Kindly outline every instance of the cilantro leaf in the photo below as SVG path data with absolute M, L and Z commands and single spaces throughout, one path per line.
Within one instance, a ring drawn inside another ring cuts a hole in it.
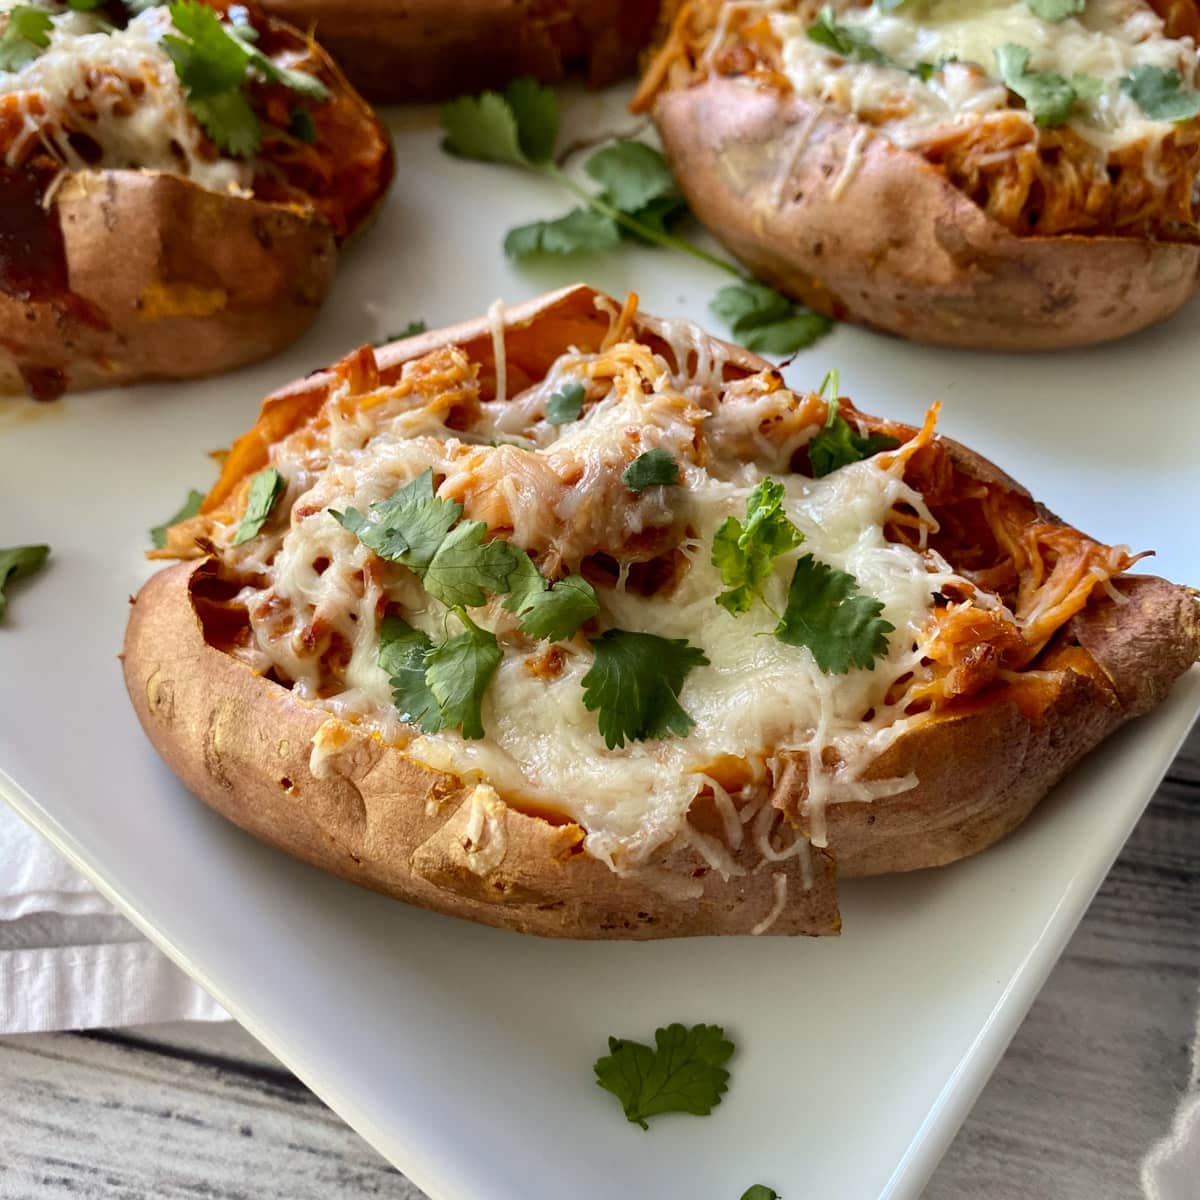
M 1025 47 L 1012 43 L 1007 43 L 994 51 L 1002 80 L 1008 88 L 1023 99 L 1036 124 L 1043 127 L 1054 127 L 1064 124 L 1069 118 L 1078 100 L 1095 96 L 1102 87 L 1096 80 L 1084 75 L 1077 75 L 1069 79 L 1056 72 L 1032 72 L 1027 69 L 1032 54 Z
M 49 545 L 35 544 L 0 549 L 0 621 L 5 617 L 8 601 L 5 593 L 8 584 L 13 581 L 31 576 L 42 568 L 50 552 Z
M 599 607 L 594 587 L 580 575 L 572 575 L 559 580 L 549 589 L 530 593 L 516 609 L 522 616 L 520 627 L 528 636 L 547 641 L 563 641 L 572 638 L 583 623 L 598 613 Z
M 102 7 L 108 0 L 68 0 L 68 8 L 73 11 L 82 12 L 92 12 Z
M 232 544 L 239 545 L 258 535 L 286 488 L 286 482 L 281 474 L 273 468 L 269 467 L 256 474 L 251 483 L 246 509 Z
M 662 153 L 643 142 L 626 140 L 604 147 L 589 157 L 583 169 L 604 188 L 604 195 L 608 202 L 623 212 L 635 214 L 657 200 L 670 199 L 682 202 L 682 196 Z
M 577 383 L 570 383 L 551 395 L 546 406 L 545 419 L 549 424 L 560 425 L 576 420 L 581 416 L 583 402 L 586 392 L 584 385 Z
M 552 90 L 529 78 L 519 78 L 511 82 L 503 95 L 493 91 L 485 91 L 475 96 L 463 96 L 443 106 L 440 119 L 446 135 L 442 144 L 444 150 L 459 157 L 481 161 L 503 162 L 515 165 L 536 165 L 550 161 L 558 128 L 557 101 Z
M 507 595 L 501 606 L 508 611 L 518 613 L 525 611 L 532 602 L 535 596 L 546 591 L 549 584 L 539 571 L 527 552 L 513 545 L 512 549 L 516 557 L 516 566 L 507 579 Z
M 427 653 L 425 680 L 438 705 L 443 726 L 459 726 L 465 738 L 475 739 L 484 737 L 481 710 L 483 695 L 503 656 L 495 635 L 475 625 L 461 608 L 456 614 L 466 627 L 464 631 L 435 646 Z
M 692 668 L 709 663 L 702 650 L 681 639 L 667 639 L 646 633 L 632 632 L 613 628 L 589 643 L 596 656 L 593 666 L 583 678 L 584 704 L 589 711 L 598 710 L 598 725 L 608 748 L 623 747 L 627 739 L 637 741 L 674 735 L 685 736 L 695 722 L 678 703 L 678 693 Z
M 828 386 L 832 385 L 825 425 L 807 444 L 813 478 L 820 478 L 839 468 L 872 456 L 881 451 L 894 448 L 899 444 L 897 440 L 886 435 L 873 434 L 864 436 L 855 431 L 839 413 L 838 388 L 838 372 L 830 371 L 819 390 L 822 395 Z
M 508 590 L 508 579 L 519 567 L 518 550 L 502 539 L 483 540 L 489 529 L 483 521 L 462 521 L 445 535 L 424 572 L 423 581 L 426 591 L 451 608 L 476 607 L 485 603 L 487 592 L 502 593 Z
M 372 344 L 377 347 L 418 335 L 426 331 L 428 327 L 426 322 L 422 319 L 417 319 L 409 322 L 401 331 L 390 333 Z
M 426 571 L 450 530 L 459 520 L 463 511 L 461 504 L 434 497 L 431 470 L 426 470 L 388 498 L 371 505 L 367 516 L 352 508 L 343 513 L 330 509 L 330 513 L 346 528 L 357 535 L 366 546 L 382 557 L 406 566 L 421 575 Z
M 1120 82 L 1120 88 L 1136 102 L 1146 115 L 1156 120 L 1173 121 L 1187 120 L 1200 114 L 1200 92 L 1183 90 L 1179 71 L 1141 64 L 1133 68 Z
M 590 209 L 577 207 L 561 217 L 551 220 L 537 221 L 510 229 L 504 239 L 504 251 L 507 256 L 514 259 L 526 258 L 539 253 L 565 255 L 603 251 L 615 247 L 620 241 L 620 231 L 615 221 L 606 215 Z
M 729 325 L 736 341 L 754 352 L 787 355 L 810 345 L 829 332 L 833 324 L 830 318 L 793 303 L 781 294 L 762 284 L 750 281 L 721 288 L 710 305 L 711 311 Z
M 179 510 L 162 524 L 149 530 L 153 546 L 159 549 L 165 548 L 167 541 L 167 533 L 170 527 L 197 514 L 204 499 L 204 493 L 195 489 L 190 489 L 186 500 Z
M 552 157 L 559 127 L 558 103 L 554 91 L 531 77 L 520 77 L 511 81 L 505 90 L 504 99 L 515 119 L 520 147 L 527 161 L 536 164 L 546 162 Z
M 1038 17 L 1049 22 L 1057 23 L 1083 12 L 1086 6 L 1086 0 L 1026 0 L 1028 8 Z
M 735 616 L 748 611 L 756 599 L 762 599 L 762 586 L 772 573 L 775 559 L 801 544 L 805 537 L 781 509 L 785 492 L 781 483 L 771 479 L 763 479 L 748 497 L 745 524 L 732 517 L 727 518 L 716 531 L 711 557 L 712 564 L 717 567 L 727 590 L 717 596 L 715 601 Z
M 729 1073 L 723 1065 L 734 1052 L 734 1044 L 725 1038 L 723 1027 L 712 1025 L 697 1025 L 689 1028 L 677 1023 L 655 1031 L 655 1048 L 626 1039 L 608 1038 L 609 1054 L 598 1059 L 594 1065 L 598 1085 L 615 1096 L 621 1103 L 627 1120 L 648 1130 L 647 1118 L 667 1112 L 683 1112 L 706 1116 L 719 1104 L 728 1084 Z
M 247 157 L 257 152 L 261 144 L 261 125 L 243 89 L 252 66 L 263 76 L 315 101 L 328 98 L 328 88 L 311 74 L 279 66 L 252 45 L 258 35 L 252 26 L 224 23 L 213 9 L 197 0 L 177 0 L 168 7 L 175 32 L 163 37 L 163 46 L 171 58 L 190 109 L 215 144 L 228 154 Z
M 312 113 L 306 109 L 300 108 L 293 108 L 290 113 L 288 131 L 291 136 L 301 143 L 309 145 L 315 144 L 318 138 L 318 133 Z
M 49 45 L 53 23 L 48 12 L 36 6 L 19 4 L 8 11 L 6 28 L 0 38 L 0 71 L 17 71 L 38 57 Z
M 827 5 L 821 9 L 816 21 L 805 30 L 809 39 L 832 50 L 844 58 L 856 61 L 886 65 L 890 62 L 885 55 L 871 45 L 868 34 L 863 30 L 851 26 L 839 24 L 831 6 Z
M 879 600 L 858 593 L 858 584 L 854 576 L 819 562 L 809 553 L 798 559 L 790 585 L 787 605 L 774 635 L 786 644 L 809 647 L 822 673 L 845 674 L 851 667 L 872 668 L 875 658 L 888 653 L 887 634 L 894 631 L 894 626 L 880 616 L 884 606 Z
M 765 1185 L 759 1184 L 751 1186 L 742 1196 L 739 1200 L 782 1200 L 782 1196 L 773 1189 Z M 880 0 L 876 0 L 877 6 Z
M 679 484 L 679 468 L 675 457 L 665 448 L 655 448 L 636 457 L 622 473 L 622 481 L 629 490 L 639 493 L 649 486 Z
M 426 681 L 427 658 L 432 648 L 431 639 L 424 633 L 411 627 L 398 616 L 385 617 L 380 626 L 379 666 L 390 676 L 394 704 L 404 722 L 419 726 L 424 733 L 435 733 L 443 727 L 441 708 Z

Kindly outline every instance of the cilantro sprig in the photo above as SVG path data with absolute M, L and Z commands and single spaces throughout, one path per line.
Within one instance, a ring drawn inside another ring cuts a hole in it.
M 619 1100 L 627 1120 L 648 1130 L 648 1118 L 672 1111 L 706 1116 L 719 1104 L 728 1086 L 729 1072 L 724 1066 L 735 1050 L 721 1026 L 699 1024 L 689 1028 L 677 1023 L 655 1030 L 655 1047 L 626 1039 L 608 1038 L 609 1054 L 598 1059 L 593 1066 L 598 1085 Z
M 669 639 L 642 632 L 634 632 L 613 628 L 589 643 L 595 655 L 593 666 L 582 679 L 585 709 L 598 712 L 599 728 L 609 750 L 631 741 L 686 735 L 695 723 L 679 703 L 678 695 L 690 670 L 710 662 L 702 650 L 681 639 Z
M 831 330 L 834 321 L 825 315 L 794 304 L 783 295 L 762 284 L 751 281 L 723 287 L 710 304 L 711 311 L 728 324 L 739 343 L 754 352 L 781 355 L 791 354 L 814 343 Z
M 1074 74 L 1069 78 L 1057 72 L 1028 70 L 1031 54 L 1027 48 L 1013 43 L 1007 43 L 994 51 L 1001 79 L 1008 88 L 1022 98 L 1038 126 L 1057 127 L 1067 122 L 1078 102 L 1098 96 L 1103 89 L 1102 81 L 1084 74 Z
M 1027 6 L 1035 15 L 1044 20 L 1054 23 L 1060 23 L 1069 17 L 1077 15 L 1083 12 L 1086 6 L 1086 0 L 1026 0 Z
M 763 586 L 774 570 L 775 559 L 802 544 L 804 536 L 781 508 L 785 493 L 782 483 L 772 479 L 764 479 L 753 489 L 747 502 L 745 522 L 729 516 L 718 528 L 714 537 L 711 560 L 718 569 L 726 589 L 716 597 L 717 602 L 733 616 L 747 612 L 757 600 L 763 600 Z
M 575 421 L 580 417 L 586 392 L 583 384 L 577 382 L 566 385 L 552 394 L 547 401 L 545 416 L 547 422 L 554 425 L 560 425 Z
M 163 46 L 173 62 L 190 110 L 219 149 L 236 157 L 249 157 L 257 153 L 262 144 L 262 126 L 245 92 L 245 86 L 255 75 L 282 85 L 308 99 L 321 102 L 328 98 L 328 90 L 320 80 L 305 72 L 280 66 L 256 48 L 257 31 L 247 23 L 222 21 L 216 12 L 198 0 L 177 0 L 168 7 L 175 32 L 163 37 Z M 296 136 L 304 135 L 312 118 L 301 123 Z
M 162 549 L 166 546 L 168 531 L 172 526 L 197 514 L 204 499 L 204 493 L 195 489 L 190 489 L 187 497 L 180 509 L 160 525 L 153 527 L 149 530 L 152 543 L 155 548 Z
M 833 8 L 827 4 L 820 11 L 815 21 L 807 27 L 806 33 L 809 39 L 832 50 L 842 57 L 850 60 L 881 65 L 893 65 L 893 61 L 872 45 L 865 30 L 838 23 Z
M 823 427 L 810 441 L 807 446 L 813 477 L 820 478 L 842 467 L 862 460 L 882 451 L 899 446 L 897 439 L 881 434 L 860 435 L 839 413 L 838 387 L 839 373 L 835 370 L 828 373 L 819 390 L 820 395 L 830 390 L 827 418 Z
M 49 545 L 35 544 L 0 549 L 0 622 L 6 614 L 8 600 L 6 593 L 7 585 L 13 581 L 29 577 L 42 569 L 50 553 Z
M 583 169 L 602 189 L 593 193 L 566 174 L 553 157 L 560 121 L 554 91 L 525 77 L 511 82 L 503 93 L 492 91 L 459 98 L 442 107 L 443 150 L 457 157 L 514 166 L 550 179 L 577 198 L 579 205 L 558 218 L 529 223 L 510 229 L 503 244 L 509 258 L 523 259 L 536 254 L 567 255 L 611 250 L 625 238 L 686 253 L 758 289 L 757 308 L 771 308 L 774 331 L 769 340 L 761 333 L 744 345 L 771 353 L 791 354 L 828 331 L 831 322 L 762 285 L 748 280 L 736 265 L 671 232 L 672 225 L 686 213 L 686 203 L 660 151 L 633 140 L 618 140 L 590 155 Z M 766 324 L 765 318 L 735 330 L 735 337 Z
M 53 27 L 50 13 L 41 8 L 30 5 L 17 5 L 7 12 L 7 22 L 0 38 L 0 71 L 17 71 L 40 56 L 50 43 L 50 32 Z
M 875 659 L 887 653 L 887 635 L 896 628 L 880 616 L 884 605 L 878 600 L 860 593 L 854 576 L 831 567 L 806 554 L 798 560 L 789 588 L 787 605 L 775 631 L 776 638 L 790 645 L 807 647 L 812 653 L 820 670 L 828 674 L 846 674 L 851 667 L 871 669 Z
M 269 467 L 256 474 L 251 483 L 246 509 L 232 543 L 234 545 L 240 545 L 258 535 L 286 488 L 286 482 L 281 474 L 273 468 Z
M 1200 114 L 1200 92 L 1183 89 L 1179 71 L 1141 64 L 1133 68 L 1120 82 L 1120 88 L 1136 102 L 1146 115 L 1155 120 L 1176 122 L 1190 119 Z
M 645 452 L 637 456 L 622 473 L 622 481 L 629 490 L 639 493 L 651 486 L 667 486 L 676 485 L 679 481 L 679 465 L 673 454 L 664 448 L 658 447 Z

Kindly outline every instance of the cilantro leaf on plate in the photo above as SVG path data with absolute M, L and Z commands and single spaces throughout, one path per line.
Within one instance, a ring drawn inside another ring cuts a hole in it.
M 402 330 L 388 334 L 373 343 L 376 348 L 393 342 L 416 336 L 426 331 L 428 327 L 426 322 L 422 319 L 411 320 Z
M 502 653 L 494 634 L 475 625 L 461 608 L 456 613 L 466 628 L 463 632 L 433 646 L 427 654 L 425 680 L 438 705 L 443 726 L 460 726 L 465 739 L 478 739 L 484 736 L 481 711 L 483 695 L 502 658 Z
M 286 482 L 281 474 L 272 467 L 267 467 L 255 475 L 250 487 L 246 510 L 240 523 L 232 544 L 239 545 L 258 535 L 286 488 Z
M 657 232 L 665 232 L 668 225 L 686 212 L 686 202 L 661 152 L 645 143 L 623 139 L 592 154 L 584 166 L 587 173 L 603 187 L 602 198 L 609 205 Z M 621 236 L 643 241 L 630 229 L 617 227 Z
M 754 352 L 783 355 L 790 354 L 810 345 L 829 332 L 833 323 L 830 318 L 793 303 L 780 293 L 760 283 L 748 281 L 720 289 L 710 305 L 712 312 L 727 323 L 737 341 Z
M 170 517 L 162 524 L 149 529 L 152 543 L 155 548 L 161 549 L 166 546 L 167 538 L 167 533 L 170 527 L 197 514 L 204 499 L 204 493 L 195 489 L 190 489 L 187 498 L 179 510 Z
M 4 618 L 7 607 L 6 587 L 10 582 L 31 576 L 42 568 L 50 552 L 49 545 L 35 544 L 0 549 L 0 621 Z
M 782 484 L 772 479 L 764 479 L 754 488 L 747 501 L 745 522 L 729 516 L 718 528 L 714 537 L 711 561 L 719 570 L 726 589 L 715 600 L 733 616 L 749 611 L 756 599 L 762 599 L 762 587 L 771 574 L 776 559 L 802 543 L 804 536 L 787 516 L 782 507 L 785 491 Z
M 390 677 L 394 704 L 404 722 L 419 726 L 424 733 L 436 733 L 444 724 L 438 702 L 426 682 L 427 659 L 432 647 L 432 641 L 426 634 L 410 626 L 398 616 L 385 617 L 380 626 L 380 644 L 378 664 Z
M 622 473 L 622 481 L 629 490 L 639 493 L 649 486 L 660 485 L 674 485 L 679 483 L 679 468 L 675 457 L 667 450 L 660 447 L 645 452 L 637 456 Z
M 1174 122 L 1191 119 L 1200 113 L 1200 92 L 1183 89 L 1179 71 L 1140 64 L 1120 80 L 1120 89 L 1130 96 L 1151 119 Z
M 620 230 L 616 223 L 608 216 L 590 209 L 577 207 L 557 219 L 537 221 L 510 229 L 505 236 L 504 249 L 506 256 L 515 259 L 522 259 L 539 253 L 562 255 L 603 251 L 614 247 L 620 242 Z
M 557 101 L 552 90 L 529 78 L 522 77 L 512 81 L 503 94 L 487 90 L 475 96 L 464 96 L 442 106 L 441 123 L 446 135 L 442 144 L 444 150 L 458 157 L 482 161 L 502 162 L 517 165 L 536 165 L 550 161 L 558 128 Z
M 813 477 L 820 478 L 839 468 L 872 456 L 881 451 L 895 448 L 899 444 L 896 439 L 882 434 L 861 435 L 839 414 L 838 371 L 829 371 L 817 394 L 824 394 L 828 387 L 831 391 L 825 425 L 810 441 L 807 446 Z
M 729 1073 L 723 1065 L 733 1053 L 734 1047 L 720 1026 L 700 1024 L 689 1028 L 677 1023 L 655 1030 L 655 1047 L 624 1039 L 609 1037 L 609 1054 L 598 1059 L 594 1065 L 598 1085 L 615 1096 L 620 1101 L 627 1120 L 648 1130 L 648 1118 L 667 1112 L 678 1112 L 707 1115 L 719 1104 L 728 1084 Z
M 1102 89 L 1101 82 L 1085 75 L 1074 75 L 1069 79 L 1056 72 L 1032 72 L 1027 69 L 1032 53 L 1026 48 L 1013 43 L 1006 43 L 994 52 L 1002 80 L 1008 88 L 1023 99 L 1036 124 L 1043 127 L 1055 127 L 1066 123 L 1079 100 L 1095 97 Z
M 760 1184 L 756 1184 L 747 1189 L 739 1200 L 782 1200 L 782 1196 L 773 1189 L 765 1185 Z M 876 0 L 877 4 L 880 0 Z
M 1083 12 L 1086 6 L 1086 0 L 1026 0 L 1028 8 L 1037 16 L 1042 19 L 1053 23 L 1057 23 Z
M 894 631 L 894 626 L 881 617 L 883 603 L 859 592 L 856 577 L 819 562 L 808 553 L 798 560 L 789 589 L 787 605 L 774 635 L 788 645 L 809 647 L 822 673 L 845 674 L 852 667 L 871 669 L 876 658 L 886 654 L 888 649 L 887 634 Z
M 549 424 L 560 425 L 577 420 L 581 414 L 586 391 L 585 386 L 577 382 L 568 384 L 550 396 L 546 406 L 545 419 Z
M 489 527 L 482 521 L 469 520 L 459 523 L 445 535 L 423 574 L 424 588 L 434 597 L 451 608 L 476 607 L 486 603 L 487 593 L 502 593 L 508 591 L 508 578 L 520 568 L 519 556 L 523 553 L 501 538 L 483 541 Z
M 668 639 L 646 633 L 632 632 L 614 628 L 588 643 L 596 656 L 592 667 L 583 678 L 584 704 L 589 711 L 598 711 L 598 725 L 608 748 L 623 747 L 627 741 L 686 735 L 695 722 L 680 705 L 677 697 L 687 675 L 694 667 L 709 663 L 703 651 L 681 639 Z
M 19 4 L 8 11 L 6 28 L 0 38 L 0 71 L 17 71 L 40 56 L 50 43 L 50 32 L 54 26 L 50 14 L 44 9 L 30 5 Z
M 548 589 L 528 594 L 523 603 L 516 609 L 521 615 L 520 629 L 529 636 L 546 641 L 563 641 L 572 638 L 583 623 L 598 613 L 599 607 L 593 586 L 583 576 L 573 575 L 559 580 Z

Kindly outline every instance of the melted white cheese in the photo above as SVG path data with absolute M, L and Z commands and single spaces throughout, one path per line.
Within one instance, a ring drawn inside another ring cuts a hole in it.
M 935 592 L 954 576 L 939 557 L 887 541 L 882 526 L 898 503 L 925 514 L 924 501 L 902 480 L 902 464 L 869 459 L 815 480 L 785 472 L 776 444 L 762 466 L 746 458 L 745 447 L 768 442 L 762 421 L 796 409 L 796 396 L 782 387 L 761 396 L 747 380 L 729 385 L 718 403 L 723 364 L 692 325 L 661 323 L 676 362 L 642 352 L 646 375 L 589 403 L 580 420 L 556 428 L 539 419 L 549 392 L 571 378 L 597 385 L 601 355 L 565 354 L 540 384 L 503 405 L 488 405 L 469 442 L 431 416 L 432 407 L 379 404 L 333 431 L 334 448 L 317 451 L 286 441 L 272 449 L 272 462 L 289 482 L 290 526 L 233 548 L 231 524 L 222 554 L 253 582 L 242 590 L 261 659 L 293 682 L 295 695 L 381 732 L 428 765 L 492 786 L 502 795 L 557 807 L 585 827 L 587 850 L 616 869 L 637 865 L 670 840 L 684 837 L 723 875 L 739 873 L 726 848 L 741 845 L 741 826 L 752 820 L 755 845 L 774 861 L 807 851 L 803 838 L 771 843 L 778 812 L 763 801 L 782 750 L 798 751 L 808 762 L 807 816 L 815 843 L 823 844 L 825 803 L 873 798 L 913 787 L 916 778 L 863 782 L 864 769 L 912 722 L 891 689 L 920 668 Z M 467 740 L 449 729 L 429 736 L 400 724 L 378 656 L 378 621 L 385 602 L 434 638 L 458 630 L 458 621 L 405 569 L 376 558 L 326 511 L 368 507 L 428 467 L 441 479 L 441 495 L 474 496 L 460 489 L 490 469 L 504 482 L 527 475 L 530 483 L 503 492 L 512 514 L 513 542 L 571 564 L 600 547 L 622 565 L 618 586 L 597 586 L 600 625 L 682 639 L 702 648 L 710 662 L 689 672 L 678 699 L 695 723 L 689 734 L 606 748 L 594 713 L 584 708 L 582 680 L 594 664 L 584 635 L 562 645 L 563 670 L 551 679 L 530 672 L 528 659 L 546 648 L 523 637 L 496 598 L 470 616 L 498 635 L 504 654 L 483 701 L 484 740 Z M 880 600 L 895 631 L 874 668 L 837 676 L 821 673 L 809 649 L 788 646 L 771 635 L 777 619 L 761 604 L 736 619 L 714 602 L 723 585 L 710 557 L 714 534 L 726 517 L 743 517 L 752 488 L 770 471 L 784 482 L 786 513 L 804 534 L 804 545 L 779 559 L 765 589 L 769 606 L 781 612 L 795 561 L 803 553 L 855 576 L 862 591 Z M 625 539 L 647 530 L 663 532 L 688 564 L 674 590 L 647 598 L 624 586 L 629 563 L 619 550 Z M 669 448 L 680 464 L 681 484 L 634 494 L 617 484 L 622 467 L 650 445 Z M 299 632 L 315 622 L 336 630 L 352 650 L 337 690 Z M 756 776 L 742 808 L 704 773 L 723 754 L 745 759 Z M 724 843 L 687 825 L 688 806 L 705 787 L 712 791 L 727 836 Z M 523 413 L 529 446 L 480 446 L 476 439 L 505 427 L 508 411 Z M 799 431 L 769 420 L 788 455 L 818 428 L 795 417 Z
M 900 146 L 913 147 L 935 139 L 939 130 L 1008 109 L 1007 89 L 1000 80 L 995 52 L 1009 42 L 1031 51 L 1029 70 L 1089 75 L 1103 84 L 1101 95 L 1079 103 L 1068 125 L 1104 154 L 1141 139 L 1160 140 L 1172 127 L 1170 123 L 1150 120 L 1119 86 L 1120 79 L 1138 65 L 1178 70 L 1189 88 L 1195 79 L 1196 58 L 1193 40 L 1164 38 L 1162 20 L 1141 0 L 1089 0 L 1081 15 L 1056 23 L 1039 19 L 1024 0 L 909 0 L 891 13 L 879 8 L 839 5 L 838 22 L 860 31 L 872 46 L 899 64 L 899 68 L 845 60 L 807 37 L 808 20 L 777 12 L 770 17 L 783 47 L 784 70 L 798 94 L 878 122 L 881 133 Z M 958 58 L 924 82 L 908 71 L 919 63 L 934 63 L 950 57 Z
M 18 96 L 25 126 L 6 152 L 9 165 L 19 164 L 39 141 L 67 170 L 139 168 L 186 176 L 208 190 L 239 193 L 248 189 L 254 170 L 246 163 L 215 156 L 186 103 L 172 63 L 161 42 L 173 27 L 166 7 L 154 7 L 132 18 L 124 30 L 110 30 L 96 15 L 69 11 L 53 15 L 49 47 L 18 71 L 0 73 L 0 96 Z M 84 132 L 96 148 L 83 154 L 66 131 Z M 14 0 L 0 0 L 0 24 L 4 23 L 3 11 L 14 7 Z

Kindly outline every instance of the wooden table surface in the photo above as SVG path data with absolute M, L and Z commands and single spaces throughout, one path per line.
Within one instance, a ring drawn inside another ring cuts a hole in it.
M 926 1200 L 1042 1200 L 1127 1200 L 1140 1194 L 1139 1164 L 1147 1149 L 1164 1134 L 1196 1064 L 1191 1055 L 1200 994 L 1200 726 L 1195 728 L 926 1192 Z M 160 1026 L 108 1032 L 0 1038 L 0 1196 L 8 1200 L 336 1200 L 366 1196 L 418 1200 L 423 1196 L 237 1025 Z M 784 1189 L 785 1200 L 809 1200 L 801 1191 Z

